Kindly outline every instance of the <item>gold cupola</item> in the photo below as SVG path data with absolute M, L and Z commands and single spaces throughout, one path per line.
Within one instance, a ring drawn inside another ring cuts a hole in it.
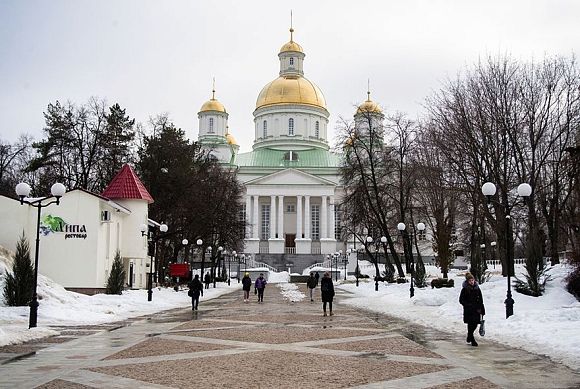
M 229 127 L 226 127 L 226 135 L 225 135 L 227 143 L 230 145 L 238 146 L 238 144 L 236 140 L 233 135 L 229 132 Z
M 290 41 L 286 43 L 281 47 L 280 52 L 280 53 L 289 52 L 293 52 L 304 53 L 302 47 L 297 43 L 293 41 L 293 35 L 294 29 L 290 27 L 290 35 L 291 33 Z
M 226 110 L 222 103 L 215 99 L 215 85 L 212 91 L 212 98 L 204 103 L 201 108 L 199 112 L 203 112 L 214 111 L 226 113 Z
M 369 113 L 382 114 L 382 110 L 377 103 L 376 103 L 370 99 L 370 90 L 368 90 L 367 93 L 367 100 L 362 103 L 362 104 L 358 106 L 356 113 L 357 114 L 365 113 Z

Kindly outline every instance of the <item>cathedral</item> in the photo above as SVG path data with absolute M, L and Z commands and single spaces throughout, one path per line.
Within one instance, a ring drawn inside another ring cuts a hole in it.
M 198 141 L 223 163 L 237 169 L 239 179 L 245 187 L 243 213 L 247 225 L 244 252 L 264 262 L 300 262 L 305 265 L 315 262 L 321 262 L 325 256 L 339 251 L 346 252 L 346 244 L 341 239 L 338 204 L 343 192 L 340 182 L 339 169 L 341 162 L 341 155 L 330 150 L 328 139 L 329 113 L 323 93 L 317 85 L 305 77 L 303 68 L 305 56 L 303 49 L 293 38 L 294 29 L 290 28 L 290 41 L 282 45 L 278 54 L 280 65 L 279 76 L 264 86 L 258 95 L 254 112 L 254 143 L 250 152 L 240 153 L 235 139 L 228 129 L 228 114 L 223 104 L 215 98 L 215 89 L 211 99 L 203 104 L 198 114 L 199 122 Z M 358 109 L 354 120 L 362 111 L 372 113 L 376 119 L 382 121 L 383 115 L 378 105 L 369 98 Z

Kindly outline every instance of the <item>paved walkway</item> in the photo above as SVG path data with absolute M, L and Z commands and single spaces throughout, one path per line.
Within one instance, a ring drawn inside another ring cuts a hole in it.
M 56 338 L 58 343 L 46 344 L 30 355 L 0 364 L 0 388 L 317 388 L 322 386 L 336 388 L 522 388 L 580 388 L 580 374 L 540 356 L 502 346 L 483 339 L 477 349 L 466 344 L 463 336 L 452 335 L 416 326 L 382 315 L 358 310 L 339 304 L 346 292 L 339 291 L 335 303 L 335 316 L 323 318 L 320 302 L 312 303 L 306 299 L 296 303 L 284 301 L 277 286 L 272 284 L 267 287 L 264 303 L 244 303 L 240 291 L 209 301 L 202 301 L 198 313 L 187 309 L 177 309 L 129 321 L 120 326 L 105 326 L 81 328 Z

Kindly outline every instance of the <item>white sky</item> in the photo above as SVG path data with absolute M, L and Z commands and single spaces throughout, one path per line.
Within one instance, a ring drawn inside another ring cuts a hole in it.
M 508 53 L 523 60 L 540 59 L 547 54 L 571 55 L 580 48 L 580 2 L 573 0 L 499 0 L 477 1 L 464 0 L 384 1 L 296 1 L 290 2 L 225 0 L 217 2 L 171 1 L 31 1 L 1 0 L 0 8 L 0 138 L 12 142 L 24 131 L 39 138 L 44 122 L 42 114 L 49 102 L 57 100 L 84 103 L 92 96 L 106 98 L 109 104 L 117 102 L 139 122 L 146 122 L 148 117 L 164 112 L 194 140 L 197 136 L 197 111 L 211 95 L 212 76 L 216 78 L 217 97 L 229 111 L 229 127 L 244 151 L 249 151 L 253 140 L 253 112 L 257 95 L 265 84 L 277 77 L 279 68 L 277 52 L 287 40 L 291 7 L 294 15 L 295 40 L 305 49 L 304 75 L 323 89 L 330 113 L 330 128 L 334 129 L 338 116 L 351 117 L 354 104 L 365 100 L 367 79 L 371 80 L 372 98 L 388 110 L 406 111 L 413 117 L 420 115 L 423 100 L 446 79 L 485 55 Z

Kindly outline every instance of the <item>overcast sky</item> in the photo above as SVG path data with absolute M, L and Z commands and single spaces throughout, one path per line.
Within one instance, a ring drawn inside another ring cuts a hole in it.
M 294 16 L 294 40 L 302 46 L 306 54 L 304 66 L 305 76 L 322 88 L 330 113 L 330 128 L 334 129 L 338 117 L 352 117 L 355 105 L 366 98 L 367 79 L 370 79 L 372 98 L 389 111 L 404 111 L 415 117 L 421 114 L 423 100 L 444 81 L 484 56 L 508 53 L 521 60 L 541 59 L 546 55 L 572 55 L 580 50 L 580 0 L 520 0 L 328 1 L 142 1 L 46 1 L 0 0 L 0 139 L 12 142 L 23 132 L 39 138 L 44 124 L 43 113 L 48 103 L 58 100 L 83 104 L 92 96 L 105 98 L 109 104 L 118 103 L 139 122 L 146 123 L 149 117 L 165 112 L 192 140 L 197 138 L 197 113 L 202 104 L 211 97 L 212 77 L 216 78 L 216 96 L 228 110 L 230 132 L 236 137 L 243 151 L 249 151 L 253 142 L 253 112 L 258 94 L 263 86 L 278 76 L 279 66 L 277 55 L 281 46 L 289 40 L 290 6 Z

